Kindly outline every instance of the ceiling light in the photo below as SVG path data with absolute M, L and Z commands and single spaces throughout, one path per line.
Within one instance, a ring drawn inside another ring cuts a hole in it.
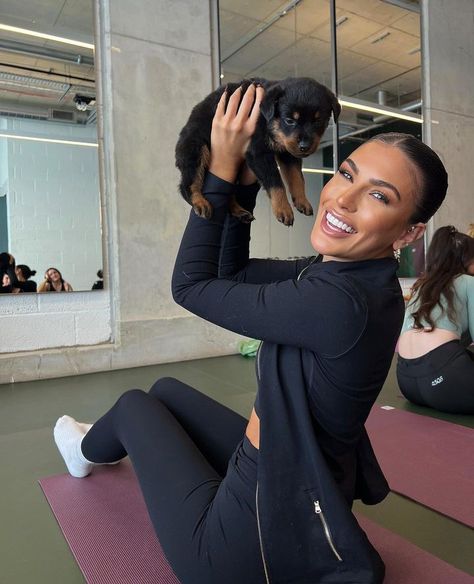
M 66 44 L 77 46 L 90 49 L 94 49 L 94 45 L 92 44 L 61 37 L 39 32 L 12 26 L 0 23 L 0 30 L 4 30 L 10 32 L 26 35 L 53 41 Z
M 334 170 L 333 169 L 323 168 L 319 169 L 309 168 L 302 168 L 302 172 L 310 173 L 327 174 L 334 174 Z
M 413 122 L 418 123 L 423 123 L 423 119 L 421 115 L 401 112 L 400 110 L 386 106 L 379 106 L 376 104 L 373 105 L 367 102 L 353 98 L 349 98 L 341 96 L 337 99 L 341 105 L 345 107 L 352 108 L 357 110 L 380 114 Z
M 97 143 L 84 142 L 78 141 L 72 141 L 59 139 L 39 138 L 40 137 L 26 136 L 18 135 L 6 133 L 0 133 L 0 137 L 23 140 L 53 143 L 69 145 L 81 146 L 94 147 L 98 147 Z
M 371 44 L 375 44 L 379 42 L 380 42 L 386 38 L 391 34 L 389 31 L 386 31 L 376 37 L 371 41 L 370 42 Z
M 345 23 L 349 18 L 348 16 L 343 16 L 338 19 L 337 19 L 335 23 L 336 27 L 338 27 Z

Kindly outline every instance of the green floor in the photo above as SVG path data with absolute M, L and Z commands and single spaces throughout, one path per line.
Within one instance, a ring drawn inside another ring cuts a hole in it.
M 82 421 L 93 421 L 110 406 L 123 391 L 135 387 L 147 389 L 156 378 L 164 376 L 174 376 L 227 405 L 243 415 L 248 415 L 251 409 L 255 392 L 254 361 L 237 356 L 224 357 L 65 378 L 0 386 L 0 453 L 2 484 L 0 503 L 0 584 L 72 584 L 85 582 L 75 562 L 37 483 L 41 477 L 64 472 L 64 467 L 52 440 L 52 425 L 61 414 L 68 413 Z M 357 510 L 447 562 L 474 575 L 474 535 L 468 528 L 398 495 L 391 494 L 383 503 L 375 507 L 356 506 Z M 410 406 L 398 395 L 393 366 L 380 398 L 379 402 L 428 415 L 426 410 Z M 474 417 L 436 414 L 439 418 L 474 427 Z

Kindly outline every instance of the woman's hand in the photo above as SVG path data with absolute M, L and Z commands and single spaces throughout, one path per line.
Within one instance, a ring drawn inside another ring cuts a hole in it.
M 260 110 L 260 104 L 263 98 L 264 92 L 263 88 L 251 84 L 240 101 L 242 91 L 240 87 L 231 95 L 226 106 L 227 91 L 223 93 L 217 107 L 213 120 L 211 134 L 211 159 L 209 171 L 228 182 L 234 182 L 245 158 L 245 154 L 252 136 L 255 130 Z

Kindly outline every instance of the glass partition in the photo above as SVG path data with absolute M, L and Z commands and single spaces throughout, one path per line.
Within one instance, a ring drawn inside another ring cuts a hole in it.
M 344 106 L 339 121 L 339 158 L 343 159 L 362 143 L 375 134 L 387 132 L 405 132 L 422 139 L 421 108 L 421 62 L 420 11 L 418 2 L 370 0 L 336 0 L 336 13 L 335 24 L 337 51 L 338 95 Z M 424 248 L 423 239 L 401 250 L 399 277 L 413 277 L 421 273 L 424 265 Z
M 346 157 L 358 146 L 374 134 L 391 131 L 411 133 L 421 139 L 421 75 L 420 8 L 417 0 L 277 0 L 256 0 L 252 3 L 242 0 L 219 0 L 221 79 L 222 83 L 253 77 L 279 79 L 289 76 L 310 76 L 336 91 L 343 108 L 335 133 L 331 122 L 321 141 L 318 151 L 303 162 L 307 196 L 316 208 L 321 188 L 334 172 L 333 161 Z M 298 218 L 290 235 L 279 225 L 269 224 L 271 253 L 278 257 L 303 255 L 312 252 L 307 242 L 312 218 Z M 402 250 L 400 277 L 414 276 L 420 273 L 424 260 L 423 241 Z M 337 135 L 337 153 L 333 152 L 334 134 Z
M 312 77 L 330 88 L 332 73 L 331 48 L 330 7 L 328 2 L 319 0 L 279 1 L 257 1 L 250 4 L 244 1 L 220 0 L 221 83 L 237 81 L 243 78 L 258 77 L 274 80 L 298 76 Z M 309 238 L 314 219 L 295 212 L 295 228 L 289 229 L 272 219 L 266 197 L 259 197 L 255 214 L 257 220 L 252 242 L 254 254 L 261 255 L 259 248 L 266 254 L 270 248 L 271 257 L 298 257 L 314 253 L 311 247 Z M 320 193 L 325 176 L 333 176 L 332 154 L 326 155 L 322 145 L 314 154 L 303 160 L 303 170 L 306 194 L 314 209 L 318 207 Z M 332 144 L 333 125 L 332 120 L 321 140 L 322 144 Z

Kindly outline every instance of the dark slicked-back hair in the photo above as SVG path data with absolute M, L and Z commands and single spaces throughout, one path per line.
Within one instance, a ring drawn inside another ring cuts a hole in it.
M 409 134 L 399 133 L 384 133 L 373 136 L 368 142 L 377 141 L 398 147 L 407 157 L 415 167 L 419 178 L 418 193 L 416 200 L 416 209 L 409 221 L 414 224 L 419 222 L 426 223 L 437 211 L 445 198 L 448 186 L 448 176 L 444 166 L 438 155 L 432 149 L 417 138 Z

